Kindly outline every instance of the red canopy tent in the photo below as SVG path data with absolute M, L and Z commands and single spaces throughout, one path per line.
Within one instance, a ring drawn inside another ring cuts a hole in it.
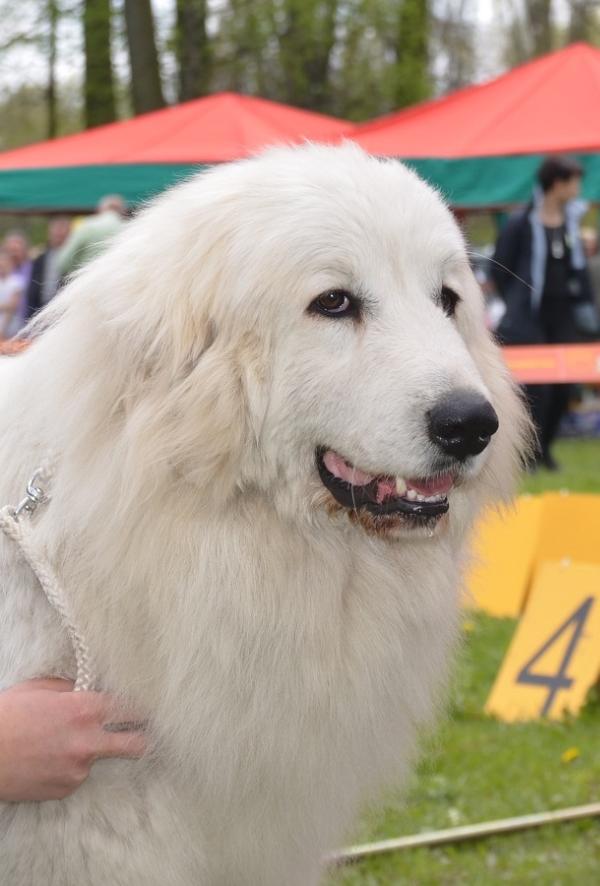
M 331 141 L 354 130 L 352 123 L 263 99 L 232 93 L 220 93 L 143 115 L 129 120 L 106 125 L 72 135 L 0 153 L 0 209 L 32 210 L 65 208 L 83 210 L 93 208 L 103 193 L 118 191 L 130 202 L 138 202 L 201 166 L 246 157 L 268 145 L 299 142 L 304 140 Z
M 587 171 L 584 182 L 587 196 L 600 200 L 600 50 L 583 43 L 577 43 L 516 68 L 488 82 L 456 91 L 449 95 L 370 122 L 358 127 L 352 138 L 366 149 L 377 155 L 399 157 L 411 161 L 425 177 L 437 183 L 455 204 L 469 206 L 501 205 L 526 199 L 530 191 L 534 172 L 543 155 L 554 152 L 580 153 Z

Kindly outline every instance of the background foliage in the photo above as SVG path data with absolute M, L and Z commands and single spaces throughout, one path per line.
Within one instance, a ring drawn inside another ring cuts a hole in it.
M 0 150 L 222 90 L 236 90 L 360 121 L 447 92 L 576 39 L 599 40 L 599 4 L 594 0 L 445 0 L 18 0 L 0 0 L 0 110 L 3 122 L 0 132 Z M 483 30 L 478 16 L 483 7 L 494 14 Z

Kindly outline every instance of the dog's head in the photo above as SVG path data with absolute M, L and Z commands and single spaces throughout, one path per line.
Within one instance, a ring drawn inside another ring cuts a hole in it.
M 394 538 L 407 534 L 433 534 L 456 514 L 463 525 L 476 499 L 505 496 L 512 485 L 525 425 L 522 410 L 498 353 L 485 330 L 481 295 L 470 270 L 461 233 L 439 196 L 399 162 L 373 159 L 354 147 L 307 147 L 273 150 L 256 159 L 211 171 L 170 192 L 132 223 L 119 242 L 72 285 L 92 289 L 111 273 L 115 284 L 95 300 L 111 331 L 112 360 L 122 359 L 130 390 L 116 399 L 127 404 L 130 442 L 137 427 L 136 461 L 145 447 L 147 464 L 159 457 L 200 491 L 200 498 L 214 507 L 242 494 L 268 496 L 286 517 L 302 515 Z M 115 330 L 126 348 L 126 357 L 114 343 Z

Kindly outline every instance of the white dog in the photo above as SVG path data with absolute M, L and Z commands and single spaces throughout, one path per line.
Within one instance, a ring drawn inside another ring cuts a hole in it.
M 324 855 L 339 845 L 362 804 L 387 785 L 401 783 L 419 735 L 438 705 L 457 628 L 461 572 L 468 531 L 482 503 L 510 496 L 527 422 L 497 349 L 484 329 L 482 299 L 469 269 L 461 233 L 437 194 L 399 163 L 372 159 L 354 147 L 308 147 L 271 150 L 259 158 L 215 169 L 169 191 L 129 224 L 107 252 L 86 267 L 34 324 L 32 346 L 21 355 L 2 360 L 0 505 L 18 503 L 29 476 L 48 453 L 55 459 L 50 500 L 30 521 L 33 544 L 51 562 L 92 655 L 99 683 L 148 716 L 152 751 L 143 761 L 99 761 L 84 786 L 64 801 L 0 806 L 0 878 L 6 886 L 304 886 L 319 882 Z M 63 627 L 11 539 L 0 538 L 0 678 L 5 686 L 36 675 L 73 675 L 73 652 Z

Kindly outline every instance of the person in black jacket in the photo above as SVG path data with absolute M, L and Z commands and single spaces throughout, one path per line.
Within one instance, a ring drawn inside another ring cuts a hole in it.
M 502 343 L 509 345 L 576 342 L 581 340 L 581 327 L 594 309 L 594 299 L 586 257 L 580 233 L 580 220 L 586 207 L 579 198 L 582 168 L 573 158 L 552 155 L 544 160 L 537 173 L 538 187 L 531 202 L 509 219 L 499 237 L 490 271 L 495 285 L 507 308 L 496 331 Z M 570 388 L 564 385 L 530 385 L 525 388 L 538 433 L 539 447 L 536 460 L 550 470 L 558 469 L 550 448 L 569 400 Z
M 70 232 L 71 224 L 69 219 L 64 216 L 56 216 L 50 220 L 48 227 L 47 249 L 35 259 L 32 266 L 30 281 L 27 289 L 26 298 L 27 315 L 28 319 L 49 302 L 57 292 L 61 280 L 61 276 L 58 264 L 58 255 Z

